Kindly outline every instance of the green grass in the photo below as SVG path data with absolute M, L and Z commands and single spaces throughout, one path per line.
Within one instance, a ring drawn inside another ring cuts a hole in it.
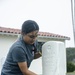
M 75 71 L 74 72 L 70 72 L 66 74 L 68 75 L 75 75 Z

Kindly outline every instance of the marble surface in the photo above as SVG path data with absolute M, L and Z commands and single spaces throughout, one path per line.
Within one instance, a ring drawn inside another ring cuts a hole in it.
M 63 42 L 51 41 L 49 41 L 45 43 L 42 47 L 42 68 L 43 72 L 42 70 L 43 73 L 41 74 L 46 75 L 65 75 L 66 73 L 66 55 L 65 46 Z

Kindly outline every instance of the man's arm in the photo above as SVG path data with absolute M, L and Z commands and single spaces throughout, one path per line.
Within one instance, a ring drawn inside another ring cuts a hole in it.
M 27 66 L 27 62 L 19 62 L 18 64 L 21 71 L 22 71 L 23 75 L 36 75 L 38 74 L 31 72 L 33 71 L 28 70 Z

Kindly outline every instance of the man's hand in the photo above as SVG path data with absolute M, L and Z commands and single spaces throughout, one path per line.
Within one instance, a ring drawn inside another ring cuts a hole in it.
M 34 55 L 34 59 L 36 59 L 42 56 L 42 53 L 40 52 L 36 52 Z

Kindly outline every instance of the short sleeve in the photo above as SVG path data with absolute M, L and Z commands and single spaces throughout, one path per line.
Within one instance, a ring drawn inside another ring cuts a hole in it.
M 13 49 L 12 54 L 13 61 L 18 62 L 23 62 L 27 61 L 26 56 L 26 54 L 24 50 L 20 47 L 17 47 Z

